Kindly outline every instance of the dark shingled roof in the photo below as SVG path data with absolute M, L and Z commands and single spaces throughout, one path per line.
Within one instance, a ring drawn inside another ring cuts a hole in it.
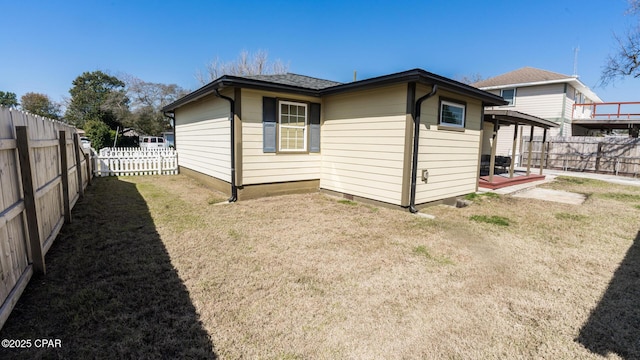
M 544 70 L 531 67 L 525 67 L 472 84 L 473 87 L 481 88 L 518 84 L 548 81 L 555 80 L 574 79 L 571 76 Z
M 393 84 L 404 83 L 417 83 L 437 86 L 445 90 L 479 99 L 487 106 L 492 105 L 503 105 L 507 103 L 503 98 L 468 85 L 419 69 L 414 69 L 406 71 L 348 83 L 342 83 L 289 73 L 277 75 L 259 75 L 239 76 L 225 75 L 164 107 L 162 111 L 173 111 L 177 108 L 188 103 L 217 92 L 221 89 L 230 88 L 244 88 L 295 94 L 317 97 L 339 93 L 359 90 Z
M 262 75 L 255 75 L 237 76 L 239 77 L 249 79 L 281 84 L 286 85 L 307 88 L 307 89 L 320 90 L 341 84 L 341 83 L 333 81 L 315 78 L 307 76 L 290 73 L 284 74 Z

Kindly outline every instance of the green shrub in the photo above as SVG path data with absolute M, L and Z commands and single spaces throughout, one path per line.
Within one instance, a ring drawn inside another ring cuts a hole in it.
M 111 130 L 108 125 L 101 121 L 95 120 L 91 120 L 86 122 L 84 128 L 86 135 L 91 141 L 91 145 L 94 149 L 99 150 L 103 148 L 113 146 L 113 142 L 115 137 L 115 131 Z

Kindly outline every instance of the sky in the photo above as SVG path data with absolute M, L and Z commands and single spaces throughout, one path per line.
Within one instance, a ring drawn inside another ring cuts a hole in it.
M 358 80 L 418 68 L 449 78 L 478 75 L 488 78 L 527 66 L 535 67 L 568 75 L 573 75 L 577 48 L 577 72 L 581 80 L 605 101 L 640 101 L 640 79 L 624 79 L 606 87 L 596 87 L 608 55 L 616 52 L 615 34 L 624 35 L 627 29 L 638 27 L 638 17 L 625 14 L 628 4 L 627 0 L 524 0 L 518 1 L 486 0 L 362 1 L 358 0 L 290 1 L 266 1 L 116 0 L 112 1 L 74 0 L 0 0 L 3 45 L 0 54 L 0 91 L 15 92 L 19 98 L 27 92 L 45 93 L 55 102 L 67 98 L 74 79 L 84 72 L 99 70 L 114 74 L 129 74 L 148 82 L 175 84 L 192 91 L 201 86 L 194 75 L 216 57 L 225 61 L 234 61 L 241 51 L 268 51 L 270 61 L 278 59 L 289 65 L 289 72 L 342 82 L 352 81 L 355 70 Z

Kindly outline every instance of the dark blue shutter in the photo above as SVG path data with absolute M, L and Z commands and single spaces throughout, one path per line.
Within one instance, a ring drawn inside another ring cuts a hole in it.
M 277 137 L 277 103 L 276 98 L 263 97 L 263 152 L 268 153 L 276 153 Z
M 320 115 L 321 111 L 319 103 L 310 103 L 309 124 L 309 137 L 310 141 L 309 148 L 309 152 L 320 152 Z

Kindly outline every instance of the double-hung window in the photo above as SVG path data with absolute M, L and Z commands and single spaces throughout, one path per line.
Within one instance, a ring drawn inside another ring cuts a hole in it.
M 464 104 L 448 101 L 442 100 L 440 103 L 440 115 L 439 124 L 445 126 L 457 127 L 464 128 L 465 124 L 465 119 L 466 105 Z
M 307 104 L 288 101 L 279 101 L 279 112 L 278 116 L 279 124 L 279 151 L 307 151 L 307 136 L 306 132 L 308 121 L 308 113 Z

